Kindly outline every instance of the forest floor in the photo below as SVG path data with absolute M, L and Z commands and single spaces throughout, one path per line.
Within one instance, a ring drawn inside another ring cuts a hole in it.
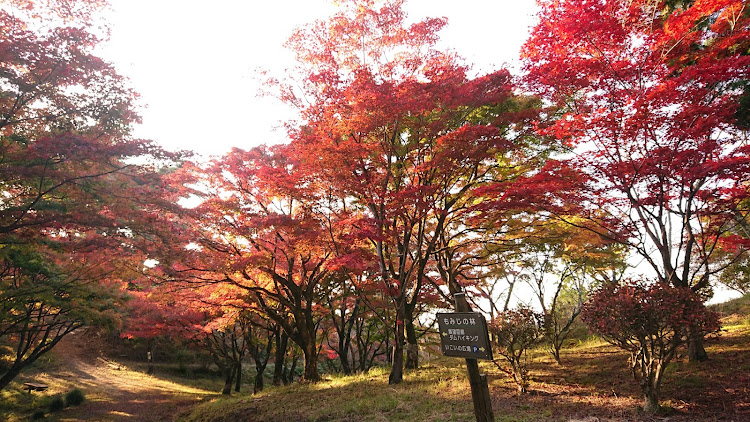
M 25 407 L 32 410 L 45 409 L 51 396 L 64 394 L 76 387 L 85 393 L 85 400 L 81 405 L 68 407 L 59 411 L 47 414 L 46 420 L 65 422 L 81 421 L 124 422 L 163 422 L 176 420 L 178 415 L 203 400 L 213 397 L 216 393 L 149 375 L 109 359 L 101 351 L 101 339 L 80 329 L 64 338 L 50 353 L 50 361 L 43 365 L 40 371 L 30 371 L 28 375 L 22 374 L 17 384 L 31 382 L 47 384 L 50 388 L 44 392 L 21 393 L 15 401 L 26 401 Z M 11 415 L 10 420 L 29 420 L 30 415 Z

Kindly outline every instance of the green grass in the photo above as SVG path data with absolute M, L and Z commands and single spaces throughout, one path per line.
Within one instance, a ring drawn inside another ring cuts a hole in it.
M 22 390 L 20 384 L 14 382 L 0 392 L 0 421 L 9 422 L 18 422 L 30 420 L 35 413 L 44 414 L 60 411 L 64 406 L 63 398 L 58 394 L 49 395 L 37 392 L 29 393 Z
M 286 387 L 273 387 L 258 395 L 242 394 L 218 398 L 197 406 L 180 421 L 185 422 L 216 422 L 240 420 L 277 422 L 284 421 L 475 421 L 464 363 L 462 359 L 438 358 L 424 364 L 420 370 L 406 373 L 404 383 L 394 386 L 387 385 L 387 368 L 376 369 L 370 373 L 353 376 L 331 376 L 317 384 L 301 383 Z M 488 373 L 496 421 L 557 421 L 598 419 L 615 421 L 644 420 L 641 412 L 642 396 L 629 371 L 626 353 L 598 338 L 576 336 L 571 346 L 562 350 L 562 365 L 557 365 L 544 348 L 532 350 L 531 382 L 529 395 L 517 396 L 513 382 L 490 363 L 481 362 L 482 371 Z M 745 420 L 744 408 L 750 408 L 750 398 L 745 393 L 750 371 L 750 299 L 728 304 L 723 310 L 725 329 L 721 336 L 707 339 L 706 346 L 711 360 L 703 363 L 688 363 L 684 351 L 669 366 L 662 385 L 662 401 L 672 421 L 705 420 Z
M 307 421 L 357 421 L 361 420 L 376 421 L 468 421 L 474 418 L 470 402 L 467 406 L 465 395 L 467 391 L 464 369 L 458 365 L 441 366 L 427 365 L 418 372 L 407 374 L 403 383 L 395 386 L 387 385 L 388 372 L 384 369 L 376 369 L 367 374 L 351 376 L 333 376 L 319 383 L 299 383 L 288 387 L 270 388 L 257 396 L 239 395 L 229 398 L 221 397 L 196 408 L 184 420 L 193 422 L 204 421 L 228 421 L 237 420 L 243 415 L 257 415 L 257 420 L 270 421 L 302 420 Z
M 465 366 L 462 359 L 441 358 L 424 365 L 420 370 L 406 373 L 404 382 L 398 385 L 388 385 L 388 368 L 375 369 L 369 373 L 351 376 L 333 376 L 317 384 L 303 383 L 285 387 L 271 388 L 256 396 L 244 395 L 217 398 L 211 402 L 200 405 L 182 419 L 183 422 L 212 422 L 242 420 L 273 421 L 375 421 L 449 421 L 462 422 L 475 420 Z M 496 421 L 541 421 L 552 416 L 551 410 L 519 402 L 514 398 L 509 405 L 514 410 L 506 414 L 496 413 Z M 504 385 L 505 381 L 493 379 L 490 384 Z M 488 364 L 482 364 L 482 370 L 486 372 L 493 368 Z M 514 387 L 507 385 L 507 391 L 514 391 Z M 254 415 L 248 420 L 247 415 Z
M 711 308 L 718 312 L 723 317 L 723 324 L 725 329 L 740 326 L 750 326 L 750 295 L 745 295 L 743 296 L 723 303 L 712 305 Z
M 53 388 L 52 391 L 42 393 L 38 392 L 29 393 L 23 389 L 23 382 L 32 381 L 34 376 L 38 374 L 54 372 L 59 367 L 56 356 L 52 353 L 48 353 L 39 358 L 36 362 L 25 369 L 19 377 L 18 377 L 2 390 L 0 390 L 0 421 L 9 422 L 17 422 L 29 420 L 34 413 L 47 413 L 55 396 L 61 392 Z

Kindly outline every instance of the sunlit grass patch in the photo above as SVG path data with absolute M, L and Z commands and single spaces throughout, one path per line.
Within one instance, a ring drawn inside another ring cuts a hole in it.
M 292 420 L 361 421 L 463 421 L 474 420 L 468 383 L 463 368 L 429 364 L 417 371 L 406 372 L 403 383 L 396 385 L 388 385 L 388 368 L 376 369 L 364 374 L 349 376 L 331 376 L 319 383 L 302 383 L 286 387 L 270 388 L 256 396 L 239 395 L 228 398 L 222 397 L 196 408 L 186 420 L 193 421 L 206 421 L 229 420 L 242 414 L 256 414 L 258 420 L 271 421 Z

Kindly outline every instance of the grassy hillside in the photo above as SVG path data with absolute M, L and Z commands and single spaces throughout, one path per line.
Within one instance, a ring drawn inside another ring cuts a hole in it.
M 421 370 L 408 372 L 402 384 L 389 387 L 387 367 L 352 377 L 328 375 L 326 381 L 315 384 L 296 384 L 286 387 L 270 388 L 256 396 L 245 392 L 227 397 L 216 394 L 222 384 L 219 378 L 182 378 L 166 367 L 158 368 L 156 377 L 145 375 L 145 363 L 114 361 L 92 348 L 92 338 L 73 336 L 0 393 L 0 420 L 17 422 L 30 420 L 34 412 L 42 411 L 49 421 L 161 421 L 179 417 L 182 422 L 261 421 L 474 421 L 471 398 L 463 360 L 441 357 L 424 362 Z M 481 369 L 488 374 L 496 421 L 619 421 L 652 420 L 687 421 L 750 421 L 750 296 L 714 307 L 722 313 L 725 332 L 707 340 L 709 362 L 690 364 L 683 355 L 670 365 L 662 389 L 662 402 L 671 414 L 648 419 L 640 413 L 641 395 L 627 368 L 627 356 L 617 349 L 595 339 L 572 339 L 573 346 L 563 351 L 563 366 L 558 366 L 542 349 L 533 353 L 530 393 L 519 397 L 512 381 L 491 362 L 481 362 Z M 55 395 L 63 395 L 76 387 L 86 394 L 85 404 L 53 412 L 49 408 Z M 45 392 L 26 393 L 21 384 L 26 381 L 47 383 L 51 387 Z
M 388 386 L 386 369 L 352 377 L 335 376 L 317 384 L 299 384 L 287 387 L 272 388 L 255 396 L 244 394 L 219 398 L 196 407 L 182 422 L 262 421 L 474 421 L 471 397 L 462 359 L 439 358 L 426 363 L 418 372 L 408 372 L 402 385 Z M 600 420 L 617 421 L 650 420 L 640 413 L 641 395 L 628 370 L 626 354 L 611 346 L 592 340 L 563 351 L 563 366 L 558 365 L 542 351 L 536 351 L 531 371 L 532 381 L 529 394 L 519 397 L 509 378 L 491 363 L 485 362 L 480 366 L 488 374 L 496 421 L 537 421 Z M 725 331 L 720 335 L 707 340 L 708 362 L 692 364 L 682 354 L 670 365 L 662 389 L 662 400 L 671 421 L 750 421 L 750 298 L 746 297 L 717 307 L 722 312 Z M 662 415 L 652 420 L 664 420 Z

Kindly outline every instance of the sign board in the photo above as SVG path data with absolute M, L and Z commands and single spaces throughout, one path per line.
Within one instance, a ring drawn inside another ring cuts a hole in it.
M 482 314 L 473 312 L 461 312 L 457 313 L 437 313 L 441 343 L 441 348 L 443 355 L 447 356 L 468 358 L 469 359 L 481 359 L 492 360 L 492 351 L 490 345 L 486 320 Z

